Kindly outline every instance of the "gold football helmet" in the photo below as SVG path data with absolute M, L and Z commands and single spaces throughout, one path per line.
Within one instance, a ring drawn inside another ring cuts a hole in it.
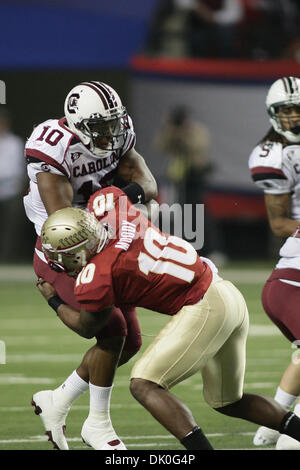
M 91 257 L 102 250 L 108 238 L 108 232 L 93 214 L 78 208 L 72 207 L 68 207 L 57 211 L 50 215 L 42 227 L 41 237 L 42 247 L 51 268 L 59 272 L 64 271 L 70 276 L 75 277 L 87 263 Z

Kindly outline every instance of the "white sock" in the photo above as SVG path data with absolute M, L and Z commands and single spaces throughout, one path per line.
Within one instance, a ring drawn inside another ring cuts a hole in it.
M 109 387 L 105 387 L 97 386 L 89 382 L 90 398 L 90 409 L 88 418 L 97 421 L 97 424 L 107 425 L 111 423 L 110 416 L 110 402 L 113 385 Z
M 275 400 L 276 401 L 283 406 L 289 409 L 290 408 L 293 406 L 298 397 L 290 394 L 284 391 L 279 387 L 278 387 L 274 398 Z
M 294 413 L 299 417 L 300 417 L 300 403 L 297 403 L 297 404 L 294 409 Z
M 71 406 L 72 403 L 89 388 L 89 384 L 82 379 L 75 370 L 73 372 L 59 387 L 54 390 L 54 395 L 61 405 Z

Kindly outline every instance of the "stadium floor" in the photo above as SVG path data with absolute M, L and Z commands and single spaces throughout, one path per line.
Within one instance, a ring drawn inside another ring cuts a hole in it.
M 0 364 L 0 386 L 1 392 L 0 415 L 0 450 L 48 450 L 52 448 L 45 435 L 39 418 L 34 413 L 30 403 L 32 394 L 39 390 L 56 388 L 77 366 L 84 352 L 93 344 L 93 340 L 87 340 L 76 335 L 61 323 L 37 291 L 31 266 L 2 266 L 0 270 L 1 322 L 0 339 L 6 346 L 5 364 Z M 250 330 L 247 347 L 247 362 L 244 391 L 273 396 L 282 374 L 290 360 L 294 350 L 264 314 L 260 301 L 260 295 L 263 284 L 272 269 L 272 265 L 261 264 L 255 269 L 255 263 L 238 263 L 220 270 L 220 275 L 236 283 L 246 298 L 250 314 Z M 130 450 L 183 450 L 182 446 L 166 431 L 130 396 L 128 379 L 135 357 L 129 363 L 118 369 L 113 392 L 111 414 L 115 428 Z M 210 409 L 203 400 L 201 375 L 197 374 L 173 388 L 173 392 L 189 406 L 199 424 L 217 450 L 257 450 L 252 441 L 257 426 L 249 422 L 223 416 Z M 71 450 L 90 450 L 81 442 L 80 433 L 82 424 L 88 413 L 89 398 L 87 392 L 76 401 L 69 414 L 67 421 L 67 434 Z M 142 352 L 169 318 L 140 308 L 139 317 L 143 334 Z

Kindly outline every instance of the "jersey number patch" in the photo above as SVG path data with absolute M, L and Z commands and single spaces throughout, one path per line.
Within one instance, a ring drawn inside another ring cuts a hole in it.
M 96 267 L 94 263 L 90 263 L 81 271 L 76 280 L 76 286 L 79 286 L 80 282 L 82 284 L 86 284 L 91 283 L 94 277 Z
M 96 217 L 101 217 L 107 212 L 114 209 L 115 205 L 114 200 L 114 194 L 112 193 L 108 193 L 106 194 L 102 194 L 96 197 L 93 201 L 93 211 Z
M 57 129 L 53 129 L 52 131 L 48 133 L 50 126 L 45 126 L 43 127 L 43 131 L 40 136 L 40 137 L 35 140 L 40 141 L 44 141 L 48 143 L 49 145 L 54 146 L 62 139 L 64 135 L 61 131 Z
M 197 254 L 193 247 L 187 242 L 179 237 L 173 236 L 165 237 L 149 226 L 145 234 L 144 247 L 147 252 L 148 253 L 140 252 L 138 259 L 139 268 L 143 273 L 147 275 L 151 272 L 157 274 L 167 274 L 190 283 L 193 279 L 195 274 L 193 270 L 187 268 L 181 265 L 189 266 L 194 265 L 197 260 Z M 177 248 L 170 247 L 171 244 Z M 160 259 L 162 257 L 164 261 Z

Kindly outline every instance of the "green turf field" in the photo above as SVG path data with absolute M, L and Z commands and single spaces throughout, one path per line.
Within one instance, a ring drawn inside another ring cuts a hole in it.
M 51 449 L 52 445 L 47 442 L 40 418 L 35 415 L 30 404 L 32 394 L 43 389 L 52 389 L 59 385 L 77 366 L 84 352 L 93 344 L 92 340 L 83 339 L 65 327 L 48 306 L 37 290 L 34 283 L 31 268 L 6 269 L 3 265 L 0 269 L 0 340 L 6 343 L 6 364 L 0 364 L 0 450 L 34 450 Z M 251 325 L 247 350 L 247 364 L 244 390 L 273 396 L 283 371 L 291 359 L 293 350 L 290 344 L 277 330 L 264 314 L 260 302 L 260 295 L 263 281 L 271 270 L 271 265 L 244 265 L 240 263 L 219 271 L 221 275 L 235 282 L 246 298 L 249 308 Z M 130 450 L 153 449 L 169 450 L 184 449 L 181 445 L 144 410 L 130 395 L 128 378 L 134 359 L 118 369 L 113 393 L 111 414 L 114 427 Z M 174 393 L 190 407 L 198 423 L 206 433 L 215 449 L 256 449 L 251 442 L 257 426 L 248 422 L 223 416 L 212 410 L 206 404 L 203 399 L 201 377 L 200 373 L 173 388 Z M 80 436 L 81 426 L 88 413 L 89 397 L 87 393 L 75 402 L 68 416 L 67 423 L 67 433 L 70 449 L 89 450 L 82 442 Z M 143 351 L 152 338 L 169 317 L 141 310 L 139 316 L 143 334 Z

